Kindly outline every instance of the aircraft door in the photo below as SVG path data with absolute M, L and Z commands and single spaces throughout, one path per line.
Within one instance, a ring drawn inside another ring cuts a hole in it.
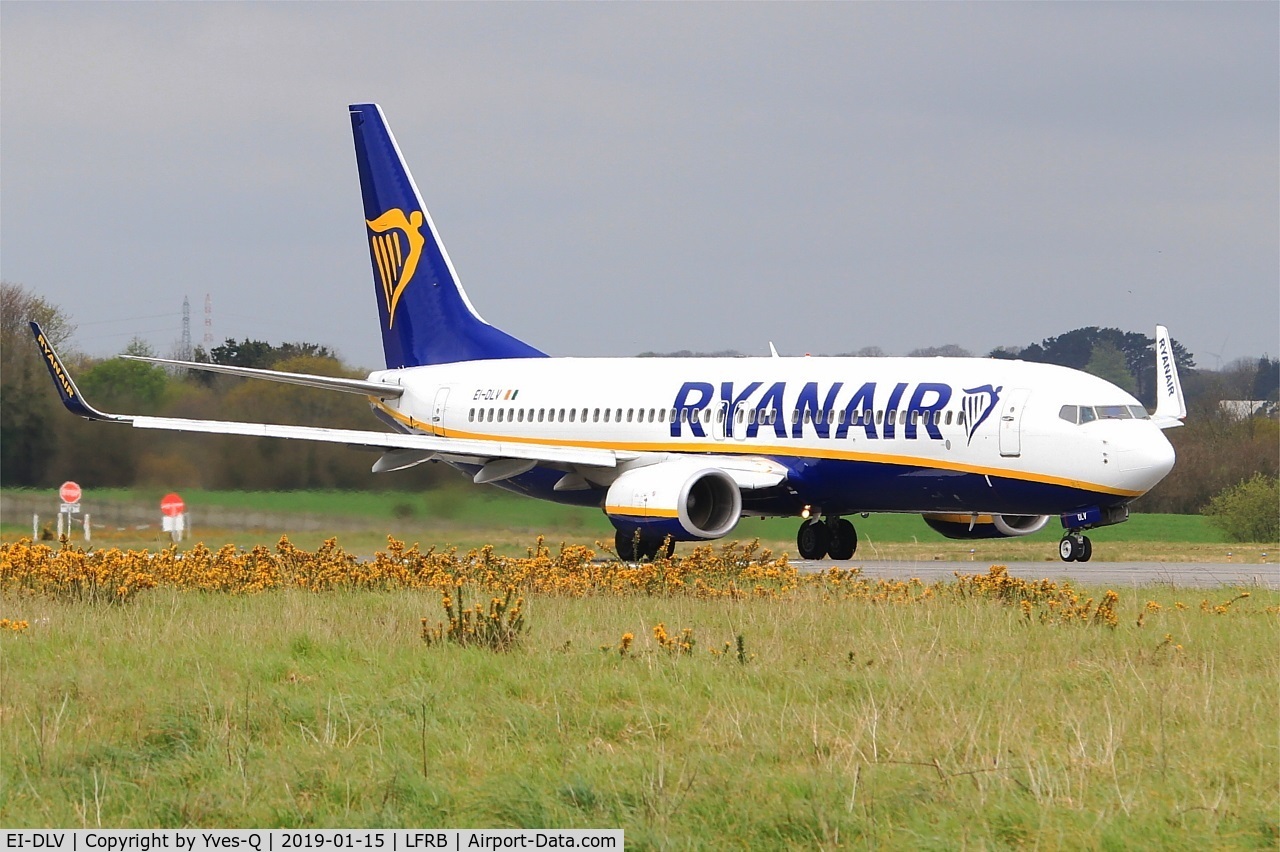
M 449 391 L 448 387 L 441 387 L 436 394 L 434 400 L 431 418 L 431 432 L 435 435 L 444 435 L 444 419 Z
M 1017 457 L 1021 455 L 1021 423 L 1027 399 L 1032 391 L 1024 388 L 1017 388 L 1010 391 L 1002 402 L 999 432 L 999 444 L 1001 457 Z

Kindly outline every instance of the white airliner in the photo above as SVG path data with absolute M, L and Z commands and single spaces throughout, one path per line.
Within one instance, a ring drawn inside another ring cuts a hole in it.
M 850 515 L 878 512 L 918 513 L 943 536 L 965 538 L 1030 535 L 1058 516 L 1065 530 L 1059 552 L 1064 561 L 1089 560 L 1092 549 L 1084 530 L 1127 520 L 1129 503 L 1159 482 L 1174 464 L 1174 451 L 1161 430 L 1181 424 L 1186 412 L 1168 331 L 1158 325 L 1154 348 L 1161 388 L 1154 416 L 1126 391 L 1092 375 L 1053 365 L 981 358 L 708 358 L 552 358 L 483 321 L 471 304 L 378 105 L 349 107 L 387 368 L 360 380 L 147 358 L 141 360 L 365 395 L 392 432 L 106 414 L 85 402 L 37 325 L 31 324 L 65 406 L 83 418 L 129 423 L 136 428 L 277 437 L 338 443 L 382 451 L 373 472 L 395 471 L 430 460 L 440 460 L 483 482 L 542 499 L 603 509 L 617 531 L 617 551 L 624 559 L 649 558 L 681 542 L 729 536 L 742 516 L 799 517 L 798 551 L 805 559 L 850 559 L 858 543 Z

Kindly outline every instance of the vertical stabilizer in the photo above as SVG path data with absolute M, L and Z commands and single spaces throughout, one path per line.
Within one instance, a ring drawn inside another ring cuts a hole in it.
M 364 209 L 364 214 L 387 368 L 394 368 L 487 359 L 545 357 L 542 352 L 486 323 L 472 306 L 460 284 L 452 264 L 378 104 L 359 104 L 349 106 Z

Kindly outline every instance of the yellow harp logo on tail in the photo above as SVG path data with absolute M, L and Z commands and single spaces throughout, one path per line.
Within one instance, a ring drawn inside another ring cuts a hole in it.
M 365 220 L 370 232 L 371 255 L 380 281 L 387 311 L 389 328 L 393 325 L 398 301 L 413 277 L 420 259 L 425 240 L 420 231 L 425 219 L 421 211 L 413 211 L 407 216 L 400 208 L 391 208 L 373 220 Z

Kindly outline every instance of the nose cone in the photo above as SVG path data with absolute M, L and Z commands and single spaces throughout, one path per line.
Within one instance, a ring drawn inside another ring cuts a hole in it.
M 1152 424 L 1143 424 L 1146 428 L 1135 434 L 1114 452 L 1113 456 L 1122 488 L 1145 493 L 1163 479 L 1171 470 L 1175 461 L 1175 450 L 1163 432 Z

